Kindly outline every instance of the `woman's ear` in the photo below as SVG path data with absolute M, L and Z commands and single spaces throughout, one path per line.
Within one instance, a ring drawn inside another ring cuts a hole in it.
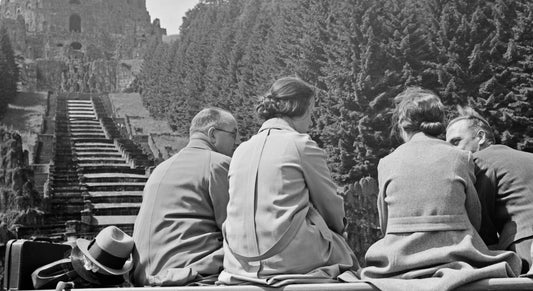
M 476 135 L 479 139 L 478 143 L 481 149 L 486 148 L 484 147 L 488 146 L 487 142 L 488 142 L 487 136 L 485 131 L 483 130 L 479 130 Z

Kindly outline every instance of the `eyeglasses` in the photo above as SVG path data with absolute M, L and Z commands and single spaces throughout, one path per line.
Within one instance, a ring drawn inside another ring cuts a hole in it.
M 232 135 L 233 135 L 234 138 L 236 138 L 238 134 L 238 131 L 237 130 L 231 131 L 226 130 L 219 128 L 214 127 L 215 130 L 217 130 L 228 133 Z

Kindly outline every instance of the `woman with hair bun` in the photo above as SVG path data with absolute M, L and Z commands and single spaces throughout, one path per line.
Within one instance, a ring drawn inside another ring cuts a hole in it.
M 405 143 L 379 162 L 378 169 L 379 190 L 378 205 L 380 224 L 384 237 L 369 248 L 365 258 L 367 266 L 361 272 L 362 280 L 367 280 L 384 290 L 449 290 L 473 280 L 494 277 L 513 277 L 520 273 L 520 259 L 512 252 L 490 251 L 477 233 L 481 223 L 481 206 L 474 185 L 475 180 L 473 159 L 470 152 L 460 150 L 438 138 L 445 130 L 445 119 L 444 107 L 439 98 L 433 92 L 417 88 L 409 88 L 394 99 L 397 103 L 393 113 L 393 122 L 396 132 Z M 419 279 L 417 280 L 393 280 L 395 279 Z
M 337 276 L 346 271 L 356 271 L 360 268 L 356 258 L 342 236 L 344 228 L 344 216 L 343 199 L 338 196 L 327 165 L 325 153 L 308 135 L 315 98 L 314 88 L 300 79 L 293 77 L 286 77 L 275 81 L 268 92 L 262 97 L 257 109 L 259 116 L 266 120 L 257 134 L 236 149 L 229 170 L 229 200 L 226 219 L 223 225 L 224 240 L 224 270 L 219 277 L 219 284 L 258 284 L 276 287 L 291 283 L 337 282 Z

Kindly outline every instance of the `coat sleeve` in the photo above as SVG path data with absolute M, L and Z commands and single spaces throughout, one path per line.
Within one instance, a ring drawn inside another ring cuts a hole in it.
M 388 217 L 388 209 L 385 201 L 386 193 L 386 182 L 385 184 L 386 177 L 382 165 L 381 160 L 378 166 L 378 181 L 379 189 L 377 201 L 377 206 L 379 218 L 380 227 L 383 234 L 386 233 Z
M 481 220 L 482 216 L 481 211 L 482 211 L 481 204 L 474 185 L 476 180 L 475 173 L 475 167 L 472 155 L 469 151 L 466 166 L 462 168 L 465 170 L 464 176 L 465 182 L 465 188 L 466 196 L 465 205 L 469 219 L 472 224 L 477 231 L 479 231 L 481 224 Z
M 495 210 L 498 185 L 495 171 L 493 167 L 488 167 L 484 164 L 482 159 L 475 154 L 474 155 L 474 162 L 476 165 L 476 180 L 475 185 L 482 207 L 482 223 L 479 232 L 480 235 L 487 245 L 491 246 L 498 243 L 498 231 L 492 218 L 495 217 Z
M 219 162 L 212 163 L 209 178 L 209 195 L 210 195 L 214 212 L 215 220 L 219 229 L 222 229 L 222 224 L 226 218 L 227 214 L 227 206 L 229 199 L 229 195 L 228 191 L 229 187 L 228 177 L 229 161 L 229 157 L 228 160 L 224 160 Z
M 311 202 L 322 216 L 330 229 L 340 234 L 342 233 L 344 226 L 343 218 L 344 220 L 345 212 L 342 197 L 337 194 L 336 190 L 336 186 L 333 181 L 328 167 L 326 163 L 326 156 L 324 151 L 318 147 L 319 146 L 306 135 L 305 141 L 300 149 L 301 164 L 305 182 L 309 190 Z

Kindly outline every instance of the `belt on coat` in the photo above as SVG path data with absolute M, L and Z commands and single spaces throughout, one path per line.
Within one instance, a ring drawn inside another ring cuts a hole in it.
M 464 230 L 471 228 L 473 228 L 467 215 L 430 215 L 428 216 L 395 217 L 388 219 L 386 233 L 402 233 L 432 231 L 441 231 Z

